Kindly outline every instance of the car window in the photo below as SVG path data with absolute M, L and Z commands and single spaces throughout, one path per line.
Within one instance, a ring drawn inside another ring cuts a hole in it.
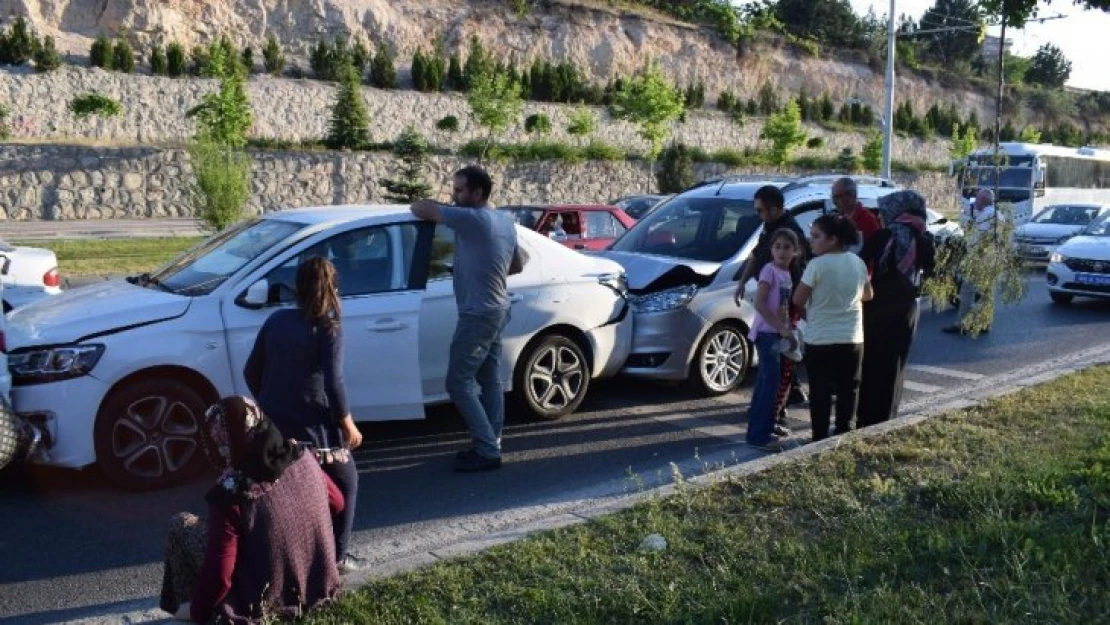
M 416 224 L 398 224 L 389 226 L 377 226 L 357 229 L 331 237 L 304 250 L 279 267 L 271 271 L 267 278 L 270 285 L 271 301 L 288 302 L 293 301 L 296 273 L 300 264 L 315 256 L 327 258 L 336 268 L 340 298 L 409 289 L 413 251 L 416 237 Z M 402 252 L 400 264 L 398 260 L 398 251 Z
M 614 251 L 637 252 L 694 260 L 721 262 L 733 256 L 751 236 L 761 222 L 755 213 L 753 201 L 722 197 L 684 197 L 678 196 L 650 212 L 611 247 Z
M 1083 230 L 1083 234 L 1089 236 L 1110 236 L 1110 213 L 1103 213 L 1088 226 Z
M 535 230 L 539 224 L 545 212 L 543 208 L 504 207 L 500 208 L 511 216 L 515 223 L 530 230 Z
M 588 238 L 615 238 L 621 235 L 627 229 L 609 211 L 589 211 L 585 213 L 586 219 L 586 230 Z
M 825 201 L 816 201 L 803 204 L 795 208 L 790 211 L 801 229 L 808 237 L 812 223 L 826 211 L 826 205 Z
M 541 224 L 537 231 L 555 240 L 578 239 L 583 238 L 583 230 L 580 216 L 578 211 L 550 211 L 545 215 Z
M 1083 226 L 1090 223 L 1099 213 L 1099 208 L 1095 206 L 1086 206 L 1058 205 L 1048 207 L 1032 219 L 1036 223 Z
M 442 224 L 437 224 L 433 240 L 428 280 L 451 279 L 455 250 L 455 235 L 452 229 Z

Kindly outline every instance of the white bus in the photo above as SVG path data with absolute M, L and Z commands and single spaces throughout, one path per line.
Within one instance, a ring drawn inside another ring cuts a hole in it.
M 1110 205 L 1110 150 L 1102 150 L 1089 147 L 1075 148 L 1015 142 L 1002 142 L 1000 148 L 999 187 L 997 201 L 1012 203 L 1015 227 L 1025 223 L 1047 206 L 1062 204 L 1095 204 Z M 949 174 L 959 174 L 958 181 L 961 195 L 965 202 L 971 202 L 980 188 L 995 189 L 994 151 L 993 147 L 975 151 L 965 160 L 953 161 Z

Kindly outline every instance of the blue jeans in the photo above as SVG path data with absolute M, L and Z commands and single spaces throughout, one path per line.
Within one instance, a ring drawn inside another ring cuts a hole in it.
M 748 426 L 746 436 L 747 444 L 762 445 L 772 441 L 775 418 L 775 406 L 781 373 L 781 361 L 782 355 L 778 348 L 782 338 L 776 333 L 758 333 L 755 342 L 759 363 L 756 380 L 748 413 Z
M 477 453 L 486 458 L 500 458 L 500 439 L 504 421 L 504 392 L 500 374 L 500 358 L 502 349 L 501 334 L 509 318 L 508 310 L 480 315 L 460 314 L 450 350 L 446 382 L 446 390 L 468 426 Z

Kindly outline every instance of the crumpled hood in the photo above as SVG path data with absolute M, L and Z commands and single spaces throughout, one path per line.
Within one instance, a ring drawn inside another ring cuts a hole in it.
M 1057 248 L 1057 252 L 1067 257 L 1082 259 L 1104 261 L 1110 261 L 1110 237 L 1098 236 L 1078 236 L 1071 239 Z
M 720 268 L 720 263 L 666 257 L 627 252 L 603 251 L 597 255 L 617 262 L 625 269 L 629 291 L 636 293 L 654 292 L 689 284 L 704 286 L 711 282 Z
M 7 317 L 7 345 L 9 350 L 38 345 L 71 343 L 88 336 L 130 326 L 150 323 L 178 317 L 185 313 L 192 301 L 187 297 L 138 286 L 121 279 L 99 283 L 67 291 L 53 297 L 42 299 L 13 311 Z

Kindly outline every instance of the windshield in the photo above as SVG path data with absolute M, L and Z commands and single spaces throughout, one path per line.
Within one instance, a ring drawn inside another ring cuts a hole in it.
M 1110 213 L 1104 213 L 1084 229 L 1082 233 L 1083 235 L 1092 236 L 1097 236 L 1106 237 L 1110 236 Z
M 722 262 L 736 254 L 752 235 L 761 223 L 755 212 L 753 201 L 718 197 L 677 197 L 658 206 L 611 246 L 610 250 L 651 254 L 701 261 Z
M 240 269 L 303 227 L 303 224 L 270 219 L 244 222 L 215 235 L 197 246 L 187 251 L 152 274 L 140 280 L 140 284 L 153 284 L 173 293 L 194 296 L 204 295 L 209 293 Z
M 1030 188 L 1032 184 L 1032 169 L 1025 167 L 1006 167 L 998 170 L 1000 173 L 998 186 L 1003 188 L 1026 189 Z M 993 187 L 995 183 L 995 167 L 969 167 L 966 171 L 964 181 L 964 187 Z
M 1093 206 L 1071 206 L 1061 205 L 1048 207 L 1032 219 L 1034 223 L 1081 226 L 1087 226 L 1097 215 L 1100 208 Z

